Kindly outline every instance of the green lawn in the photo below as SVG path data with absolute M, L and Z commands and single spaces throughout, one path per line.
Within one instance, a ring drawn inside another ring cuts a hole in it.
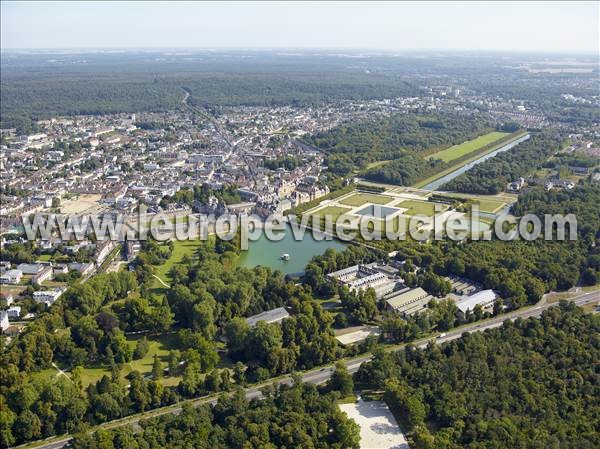
M 189 222 L 189 216 L 187 215 L 182 215 L 184 216 L 174 217 L 167 217 L 168 221 L 166 222 L 169 222 L 174 225 L 177 223 L 178 224 L 188 224 Z M 151 229 L 154 228 L 158 227 L 159 225 L 162 227 L 166 227 L 165 223 L 162 220 L 154 222 L 154 225 L 151 220 L 147 222 L 146 221 L 146 226 Z
M 314 214 L 319 214 L 322 221 L 326 215 L 331 215 L 334 221 L 340 216 L 349 212 L 351 209 L 343 207 L 333 206 L 328 206 L 324 208 L 314 212 Z
M 431 202 L 427 202 L 412 200 L 406 200 L 396 205 L 396 207 L 409 209 L 403 214 L 406 215 L 413 216 L 418 214 L 422 215 L 433 216 L 435 213 L 435 203 Z M 445 205 L 444 209 L 448 207 Z
M 165 369 L 167 366 L 167 360 L 168 354 L 171 349 L 176 349 L 176 337 L 174 333 L 162 335 L 161 336 L 149 337 L 149 352 L 141 359 L 132 361 L 123 365 L 120 378 L 126 383 L 125 377 L 131 372 L 136 370 L 145 376 L 151 374 L 154 357 L 154 353 L 158 355 Z M 82 382 L 84 387 L 92 383 L 99 381 L 104 375 L 111 376 L 110 367 L 102 365 L 100 366 L 83 368 Z M 54 368 L 49 368 L 32 374 L 32 379 L 47 380 L 52 380 L 57 379 L 59 375 L 59 371 Z M 165 377 L 161 380 L 164 386 L 173 386 L 178 384 L 180 377 Z M 136 336 L 127 338 L 130 348 L 134 349 L 137 341 L 142 336 Z M 70 370 L 65 372 L 70 378 Z
M 357 401 L 356 395 L 352 394 L 351 395 L 341 398 L 336 401 L 337 404 L 349 404 L 356 403 Z
M 366 167 L 367 170 L 374 168 L 376 168 L 386 164 L 392 160 L 383 160 L 381 161 L 376 161 L 368 164 Z
M 186 240 L 182 241 L 178 240 L 173 240 L 174 248 L 171 257 L 163 264 L 155 267 L 155 275 L 161 278 L 165 282 L 169 284 L 171 280 L 168 274 L 171 269 L 175 264 L 180 263 L 185 256 L 192 257 L 199 246 L 199 240 Z M 156 288 L 161 288 L 163 287 L 158 280 L 155 279 L 154 286 Z
M 490 133 L 480 136 L 472 140 L 467 141 L 458 145 L 455 145 L 446 149 L 436 153 L 431 156 L 432 159 L 440 159 L 445 162 L 449 162 L 476 151 L 508 135 L 510 133 L 496 132 L 490 132 Z
M 385 204 L 391 201 L 394 197 L 384 195 L 363 193 L 356 193 L 344 199 L 339 201 L 340 204 L 352 206 L 360 206 L 367 203 L 381 204 Z
M 507 205 L 505 202 L 488 199 L 478 199 L 474 201 L 479 204 L 480 212 L 495 213 Z
M 151 373 L 154 359 L 154 354 L 158 355 L 160 360 L 165 368 L 167 367 L 167 360 L 168 354 L 171 349 L 176 349 L 175 334 L 167 334 L 156 337 L 149 337 L 149 351 L 142 359 L 134 360 L 128 363 L 124 364 L 121 373 L 123 379 L 131 372 L 137 370 L 144 376 Z M 105 366 L 90 368 L 84 368 L 82 380 L 84 386 L 98 381 L 105 375 L 111 376 L 109 367 Z M 163 379 L 163 385 L 175 385 L 179 382 L 179 377 L 167 377 Z M 128 337 L 128 343 L 133 350 L 137 341 L 142 336 Z
M 67 283 L 53 280 L 48 280 L 43 283 L 43 288 L 49 289 L 50 288 L 54 288 L 67 286 Z

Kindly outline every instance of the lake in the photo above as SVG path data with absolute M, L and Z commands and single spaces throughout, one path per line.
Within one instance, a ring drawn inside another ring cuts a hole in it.
M 340 251 L 345 250 L 346 244 L 338 240 L 327 241 L 327 240 L 318 241 L 313 238 L 311 231 L 307 229 L 303 239 L 300 241 L 295 240 L 291 229 L 288 224 L 283 240 L 277 241 L 269 241 L 263 232 L 258 240 L 249 242 L 249 250 L 241 252 L 239 259 L 239 265 L 244 267 L 251 268 L 259 265 L 279 270 L 286 274 L 293 274 L 303 272 L 307 263 L 316 255 L 320 255 L 330 248 Z M 290 254 L 290 259 L 286 261 L 281 259 L 282 254 Z

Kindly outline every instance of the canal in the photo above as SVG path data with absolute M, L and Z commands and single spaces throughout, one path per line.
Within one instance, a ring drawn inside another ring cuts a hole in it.
M 507 151 L 513 148 L 517 145 L 529 139 L 531 135 L 527 134 L 497 149 L 490 153 L 486 154 L 478 159 L 468 163 L 456 170 L 422 187 L 425 190 L 437 190 L 444 184 L 471 169 L 476 165 L 485 161 L 495 156 L 500 153 Z

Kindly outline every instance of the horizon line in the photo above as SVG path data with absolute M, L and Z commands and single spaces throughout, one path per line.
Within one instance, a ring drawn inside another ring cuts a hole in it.
M 363 47 L 324 47 L 268 46 L 214 46 L 141 46 L 113 47 L 109 46 L 69 47 L 0 47 L 0 52 L 42 52 L 113 52 L 152 51 L 165 51 L 169 50 L 188 51 L 221 51 L 225 50 L 234 51 L 279 51 L 288 50 L 309 52 L 314 51 L 341 51 L 360 52 L 381 53 L 385 54 L 396 53 L 468 53 L 472 54 L 477 53 L 529 54 L 550 55 L 582 55 L 600 58 L 600 52 L 596 50 L 564 50 L 532 49 L 513 49 L 485 48 L 480 49 L 458 48 L 401 48 L 397 49 L 389 48 Z

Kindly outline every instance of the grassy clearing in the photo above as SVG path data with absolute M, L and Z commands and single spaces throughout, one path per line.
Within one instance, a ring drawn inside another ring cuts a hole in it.
M 370 163 L 369 163 L 366 167 L 367 170 L 379 167 L 384 165 L 391 161 L 392 160 L 381 160 L 383 161 L 378 161 Z
M 182 215 L 177 217 L 166 217 L 167 219 L 166 223 L 169 223 L 173 225 L 178 224 L 189 224 L 189 215 Z M 166 227 L 165 221 L 156 219 L 156 221 L 152 222 L 153 219 L 150 219 L 150 221 L 146 222 L 146 226 L 151 229 L 162 227 Z
M 357 401 L 356 395 L 352 394 L 351 395 L 341 398 L 336 401 L 338 405 L 339 404 L 349 404 L 356 403 Z
M 495 213 L 499 211 L 506 206 L 505 202 L 496 201 L 492 200 L 483 199 L 476 201 L 479 204 L 479 208 L 481 212 L 491 213 Z
M 406 215 L 413 216 L 419 214 L 421 215 L 434 216 L 435 212 L 435 203 L 429 202 L 425 202 L 413 200 L 405 200 L 395 206 L 400 208 L 404 208 L 409 209 L 403 213 Z
M 385 195 L 362 193 L 356 193 L 344 199 L 339 201 L 340 204 L 351 206 L 360 206 L 367 203 L 381 204 L 385 204 L 391 201 L 393 197 Z
M 200 242 L 199 240 L 195 240 L 191 241 L 187 240 L 184 241 L 174 240 L 174 248 L 171 257 L 163 264 L 155 267 L 155 275 L 159 277 L 168 284 L 170 284 L 171 280 L 168 274 L 172 267 L 176 264 L 180 263 L 186 255 L 190 258 L 194 256 L 195 251 L 199 248 Z M 164 288 L 156 278 L 154 281 L 153 288 Z
M 7 295 L 12 295 L 15 297 L 21 294 L 28 287 L 24 286 L 15 286 L 1 285 L 0 288 L 0 293 Z
M 154 354 L 157 354 L 165 369 L 167 365 L 169 350 L 178 348 L 175 341 L 176 337 L 174 333 L 171 333 L 158 336 L 148 337 L 149 343 L 149 351 L 143 358 L 124 364 L 120 374 L 120 378 L 124 384 L 127 383 L 126 376 L 130 373 L 135 370 L 139 371 L 143 376 L 147 376 L 151 375 L 154 358 Z M 98 382 L 104 375 L 111 376 L 110 368 L 104 364 L 99 366 L 83 368 L 82 376 L 82 383 L 84 387 L 92 383 Z M 32 374 L 32 379 L 37 380 L 55 380 L 61 375 L 57 369 L 53 368 L 49 368 Z M 179 383 L 180 377 L 175 376 L 173 377 L 165 377 L 160 381 L 166 386 L 174 386 Z M 127 338 L 129 346 L 134 349 L 138 339 L 143 338 L 140 336 L 136 336 Z M 64 373 L 70 378 L 70 370 Z M 64 370 L 68 368 L 60 367 Z
M 546 303 L 552 304 L 553 303 L 557 303 L 562 300 L 568 300 L 574 294 L 567 292 L 563 292 L 559 293 L 555 293 L 549 294 L 546 297 Z
M 44 289 L 50 289 L 63 287 L 67 286 L 67 283 L 53 280 L 46 280 L 42 285 Z
M 168 353 L 172 349 L 176 349 L 175 334 L 166 334 L 156 337 L 149 337 L 149 351 L 143 358 L 124 364 L 121 373 L 121 377 L 124 381 L 127 375 L 133 371 L 138 371 L 144 376 L 151 374 L 154 358 L 154 354 L 157 354 L 162 364 L 166 369 Z M 110 370 L 108 366 L 98 366 L 100 367 L 86 368 L 83 371 L 82 382 L 84 386 L 98 381 L 105 375 L 111 376 Z M 176 385 L 179 381 L 179 377 L 168 377 L 161 380 L 164 385 Z M 136 336 L 128 338 L 128 344 L 134 350 L 138 339 L 143 338 L 140 336 Z
M 479 217 L 479 222 L 483 223 L 491 227 L 493 224 L 494 226 L 495 221 L 493 218 L 485 217 Z
M 334 220 L 337 220 L 338 217 L 347 213 L 350 212 L 351 209 L 343 207 L 335 206 L 328 206 L 324 208 L 314 212 L 313 214 L 318 214 L 323 219 L 325 215 L 331 215 Z
M 496 132 L 490 132 L 490 133 L 480 136 L 472 140 L 467 141 L 458 145 L 455 145 L 436 153 L 431 156 L 432 159 L 440 159 L 445 162 L 449 162 L 476 151 L 508 135 L 510 133 Z

